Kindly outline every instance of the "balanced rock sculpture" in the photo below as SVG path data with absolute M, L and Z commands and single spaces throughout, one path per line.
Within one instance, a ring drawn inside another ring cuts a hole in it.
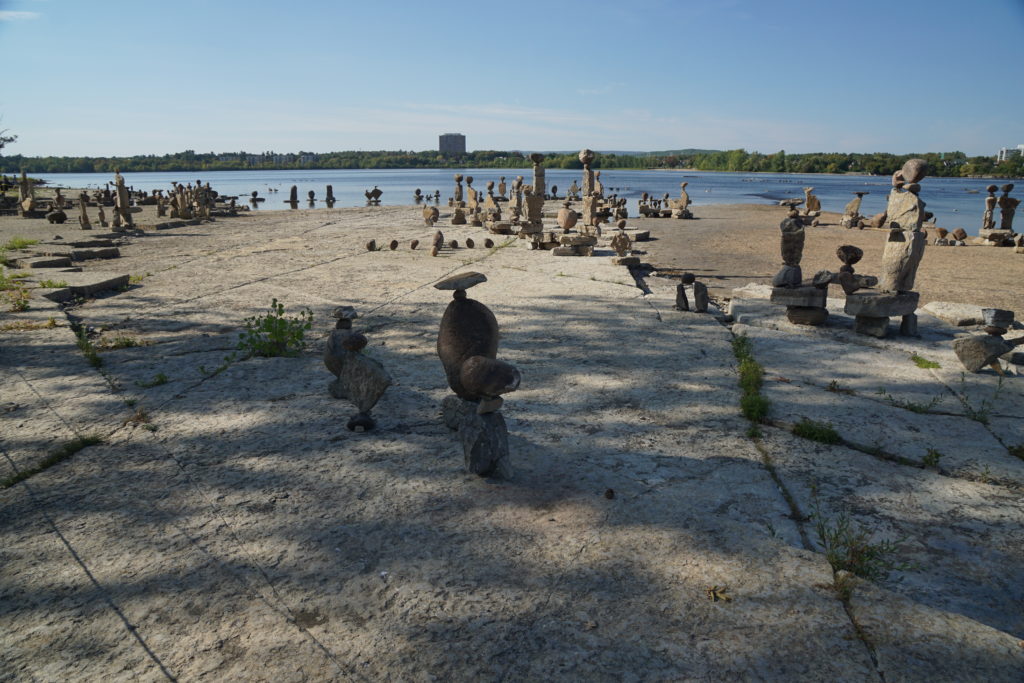
M 364 335 L 351 329 L 353 320 L 359 316 L 352 306 L 343 306 L 335 309 L 334 313 L 337 323 L 329 338 L 325 349 L 324 362 L 327 368 L 337 378 L 328 385 L 329 393 L 336 398 L 350 400 L 359 411 L 348 420 L 347 429 L 359 432 L 370 430 L 375 426 L 375 421 L 369 413 L 392 382 L 391 377 L 379 362 L 361 353 L 368 341 Z
M 617 255 L 611 259 L 614 265 L 638 266 L 640 262 L 640 257 L 631 255 L 632 241 L 622 228 L 619 228 L 615 235 L 611 238 L 610 245 Z
M 844 213 L 840 220 L 840 225 L 845 228 L 850 229 L 854 228 L 863 229 L 866 223 L 864 217 L 860 214 L 860 210 L 863 196 L 870 193 L 866 191 L 858 191 L 853 193 L 856 197 L 848 203 L 844 208 Z
M 688 207 L 692 202 L 686 189 L 688 182 L 682 182 L 680 185 L 680 199 L 668 201 L 671 208 L 671 217 L 678 219 L 691 219 L 693 216 Z
M 466 289 L 486 281 L 486 275 L 474 272 L 455 274 L 435 284 L 436 289 L 453 291 L 453 297 L 442 317 L 437 344 L 437 352 L 443 366 L 448 384 L 455 394 L 444 399 L 442 406 L 445 422 L 449 428 L 457 430 L 464 451 L 466 470 L 482 476 L 511 477 L 512 471 L 509 460 L 507 429 L 500 409 L 503 403 L 502 395 L 516 390 L 520 383 L 520 373 L 515 367 L 496 358 L 500 331 L 495 316 L 484 304 L 466 297 Z
M 780 224 L 781 236 L 781 253 L 784 266 L 774 277 L 772 283 L 774 287 L 799 287 L 802 280 L 802 273 L 800 265 L 805 239 L 804 227 L 795 205 L 791 205 L 788 215 Z

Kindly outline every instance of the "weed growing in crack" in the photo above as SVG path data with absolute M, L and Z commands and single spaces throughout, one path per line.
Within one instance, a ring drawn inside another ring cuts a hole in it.
M 937 468 L 940 458 L 943 457 L 941 453 L 935 449 L 929 448 L 926 454 L 921 461 L 924 466 L 928 468 Z
M 137 381 L 136 385 L 143 388 L 151 388 L 165 384 L 170 380 L 165 373 L 159 372 L 151 381 Z
M 122 335 L 118 335 L 110 339 L 103 339 L 98 349 L 105 350 L 113 350 L 125 348 L 131 348 L 145 345 L 133 337 Z
M 840 444 L 842 440 L 840 436 L 832 426 L 831 423 L 822 423 L 811 420 L 807 418 L 804 418 L 799 422 L 793 425 L 792 432 L 795 435 L 810 440 L 825 444 L 832 445 Z
M 898 541 L 884 540 L 877 542 L 871 542 L 871 534 L 868 530 L 852 522 L 848 514 L 843 512 L 834 519 L 827 516 L 822 512 L 816 486 L 812 487 L 813 511 L 815 530 L 826 557 L 834 572 L 845 571 L 872 581 L 884 580 L 892 571 L 905 571 L 913 568 L 912 564 L 904 562 L 897 562 L 895 558 L 900 546 Z M 837 583 L 837 591 L 841 590 Z
M 767 418 L 771 402 L 759 393 L 762 386 L 764 371 L 754 358 L 752 352 L 752 345 L 748 337 L 740 335 L 733 338 L 732 345 L 734 355 L 739 362 L 738 367 L 738 382 L 742 392 L 740 400 L 740 405 L 743 415 L 754 424 L 763 423 Z
M 839 393 L 849 395 L 854 395 L 855 391 L 851 389 L 844 387 L 839 384 L 838 380 L 834 379 L 827 385 L 826 390 L 833 393 Z
M 938 394 L 931 399 L 928 403 L 921 403 L 897 398 L 888 393 L 884 387 L 879 387 L 876 393 L 882 396 L 884 400 L 892 406 L 907 410 L 920 414 L 928 414 L 946 397 L 942 394 Z
M 282 356 L 297 356 L 305 346 L 305 332 L 312 328 L 313 312 L 308 308 L 300 312 L 298 316 L 284 316 L 284 305 L 275 298 L 272 302 L 269 314 L 245 318 L 246 331 L 239 334 L 238 350 L 249 356 L 277 357 Z
M 14 312 L 20 312 L 30 309 L 30 295 L 27 289 L 23 286 L 18 286 L 4 291 L 4 294 L 8 300 L 10 305 L 10 310 Z
M 965 390 L 966 377 L 964 373 L 961 373 L 961 384 L 960 391 L 956 393 L 957 397 L 964 409 L 966 417 L 987 426 L 989 423 L 989 417 L 992 409 L 998 400 L 1003 387 L 1003 376 L 998 378 L 997 385 L 991 397 L 987 399 L 983 399 L 977 408 L 976 408 L 967 397 Z
M 13 485 L 49 468 L 69 458 L 79 451 L 89 446 L 102 443 L 102 437 L 95 435 L 87 435 L 85 436 L 77 437 L 61 446 L 52 452 L 35 466 L 18 472 L 0 481 L 0 489 L 8 488 Z
M 83 353 L 86 359 L 93 368 L 100 368 L 102 365 L 102 361 L 95 347 L 88 337 L 86 330 L 84 326 L 79 326 L 75 331 L 76 335 L 76 344 Z

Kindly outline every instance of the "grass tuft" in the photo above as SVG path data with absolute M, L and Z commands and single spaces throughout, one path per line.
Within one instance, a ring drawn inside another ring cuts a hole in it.
M 137 381 L 136 385 L 143 388 L 150 388 L 168 383 L 169 379 L 165 373 L 159 372 L 151 381 Z
M 24 237 L 14 236 L 0 248 L 5 251 L 21 249 L 38 244 L 39 240 L 23 238 Z
M 842 439 L 829 422 L 828 424 L 814 421 L 804 417 L 802 420 L 794 425 L 792 429 L 792 433 L 797 436 L 820 443 L 831 445 L 841 444 Z
M 937 362 L 929 360 L 915 353 L 911 355 L 911 360 L 915 363 L 917 367 L 924 369 L 936 369 L 941 368 L 941 365 Z
M 734 354 L 738 361 L 738 382 L 742 392 L 740 400 L 740 406 L 742 414 L 755 425 L 764 422 L 767 418 L 770 406 L 770 401 L 759 393 L 763 382 L 764 369 L 755 360 L 752 353 L 752 345 L 749 339 L 743 335 L 738 335 L 731 341 Z
M 102 367 L 102 361 L 95 347 L 89 339 L 85 328 L 80 326 L 76 331 L 76 344 L 83 353 L 86 359 L 92 367 L 97 368 Z

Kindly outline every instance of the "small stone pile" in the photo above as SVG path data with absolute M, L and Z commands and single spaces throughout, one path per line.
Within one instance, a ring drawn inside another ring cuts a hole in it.
M 974 373 L 979 372 L 989 366 L 1001 376 L 1005 374 L 999 360 L 1001 356 L 1011 353 L 1016 346 L 1024 344 L 1024 337 L 1008 340 L 1002 339 L 1014 322 L 1014 312 L 1002 309 L 984 308 L 982 314 L 986 334 L 969 336 L 955 340 L 953 344 L 954 351 L 961 362 L 968 371 Z
M 352 306 L 340 306 L 332 313 L 338 321 L 327 342 L 324 355 L 324 362 L 328 370 L 337 378 L 328 384 L 328 391 L 334 398 L 350 400 L 359 411 L 348 420 L 347 427 L 350 431 L 363 432 L 372 429 L 376 423 L 369 413 L 392 382 L 392 378 L 379 362 L 361 353 L 362 349 L 367 345 L 367 338 L 362 333 L 352 330 L 352 321 L 359 316 Z

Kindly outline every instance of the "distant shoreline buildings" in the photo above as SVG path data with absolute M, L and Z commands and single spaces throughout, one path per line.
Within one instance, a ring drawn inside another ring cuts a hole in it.
M 1005 148 L 1000 149 L 996 156 L 996 163 L 1007 161 L 1012 158 L 1024 155 L 1024 144 L 1020 144 L 1013 148 Z
M 448 133 L 439 136 L 439 150 L 440 154 L 464 155 L 466 152 L 466 140 L 465 135 L 457 133 Z

